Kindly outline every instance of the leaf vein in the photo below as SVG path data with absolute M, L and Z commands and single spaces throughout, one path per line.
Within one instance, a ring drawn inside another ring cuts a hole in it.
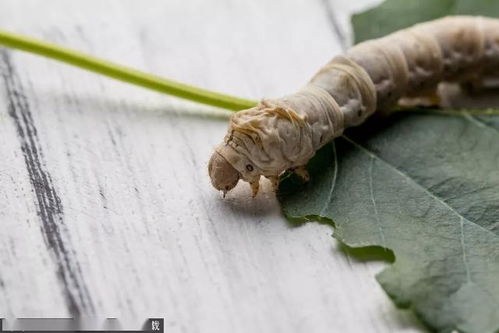
M 371 156 L 371 161 L 369 169 L 369 184 L 371 200 L 374 208 L 375 215 L 375 219 L 380 235 L 382 241 L 382 245 L 385 249 L 386 247 L 386 243 L 384 234 L 382 226 L 379 220 L 379 216 L 375 198 L 374 194 L 373 181 L 373 170 L 375 159 Z
M 497 235 L 490 230 L 485 228 L 482 226 L 469 220 L 457 211 L 446 202 L 442 199 L 438 197 L 433 193 L 429 190 L 417 182 L 412 178 L 408 175 L 391 164 L 387 161 L 378 156 L 363 146 L 351 139 L 345 135 L 340 136 L 353 145 L 367 154 L 371 157 L 376 159 L 383 163 L 392 169 L 401 176 L 415 185 L 421 189 L 431 197 L 438 202 L 448 209 L 458 217 L 463 219 L 463 221 L 473 225 L 491 234 L 497 239 Z
M 464 266 L 466 274 L 466 277 L 468 282 L 472 282 L 471 278 L 471 274 L 469 269 L 469 265 L 467 257 L 465 244 L 464 225 L 464 220 L 462 217 L 460 220 L 460 226 L 461 242 L 462 254 Z
M 330 189 L 328 195 L 320 212 L 320 216 L 323 216 L 332 199 L 332 197 L 334 190 L 336 186 L 336 182 L 338 171 L 338 162 L 336 148 L 335 142 L 333 140 L 332 144 L 333 152 L 334 165 L 333 178 L 331 182 Z
M 483 121 L 470 114 L 468 111 L 463 111 L 464 117 L 466 119 L 471 123 L 474 124 L 479 127 L 483 128 L 487 128 L 492 130 L 498 134 L 499 134 L 499 129 L 498 129 Z

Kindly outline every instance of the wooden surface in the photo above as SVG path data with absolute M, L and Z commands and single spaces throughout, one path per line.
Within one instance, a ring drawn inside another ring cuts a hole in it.
M 224 200 L 209 184 L 206 164 L 214 146 L 223 139 L 229 113 L 189 103 L 127 85 L 25 53 L 0 49 L 0 222 L 0 317 L 65 317 L 73 315 L 115 317 L 138 328 L 147 317 L 165 317 L 166 332 L 419 332 L 422 328 L 410 313 L 396 309 L 373 277 L 386 264 L 357 261 L 339 248 L 329 227 L 313 223 L 294 229 L 283 217 L 268 183 L 256 199 L 251 199 L 248 185 L 241 185 Z M 297 90 L 320 67 L 349 43 L 348 15 L 378 1 L 315 0 L 241 1 L 218 0 L 136 1 L 59 0 L 37 1 L 1 0 L 0 5 L 0 27 L 61 44 L 157 74 L 215 90 L 254 99 L 277 96 Z

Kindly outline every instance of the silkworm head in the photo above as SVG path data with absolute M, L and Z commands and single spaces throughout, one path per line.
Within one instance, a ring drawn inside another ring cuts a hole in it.
M 209 176 L 210 176 L 212 185 L 218 190 L 221 190 L 225 193 L 235 187 L 239 180 L 241 175 L 221 154 L 215 151 L 211 157 L 208 166 Z

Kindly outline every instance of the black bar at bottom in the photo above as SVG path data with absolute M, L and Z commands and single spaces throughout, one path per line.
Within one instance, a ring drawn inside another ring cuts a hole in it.
M 50 332 L 65 333 L 74 332 L 87 333 L 103 333 L 112 332 L 121 333 L 119 332 L 128 333 L 164 333 L 164 318 L 150 318 L 146 320 L 142 328 L 140 331 L 134 330 L 88 330 L 82 329 L 82 330 L 70 328 L 65 330 L 57 329 L 48 330 L 45 326 L 42 330 L 41 327 L 37 325 L 31 329 L 11 330 L 3 331 L 3 318 L 0 318 L 0 332 L 9 333 L 39 333 L 37 332 L 44 333 Z

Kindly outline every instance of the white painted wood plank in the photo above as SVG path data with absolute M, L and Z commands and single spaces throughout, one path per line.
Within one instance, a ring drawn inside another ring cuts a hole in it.
M 254 200 L 250 198 L 248 188 L 242 185 L 224 201 L 210 186 L 206 166 L 213 147 L 224 137 L 227 113 L 165 97 L 40 58 L 16 52 L 3 53 L 15 72 L 1 83 L 13 78 L 17 92 L 25 96 L 29 107 L 14 110 L 33 119 L 16 124 L 8 109 L 9 97 L 4 88 L 0 97 L 0 128 L 3 141 L 0 183 L 3 234 L 0 240 L 1 281 L 0 314 L 8 316 L 66 316 L 72 309 L 85 314 L 131 319 L 135 326 L 148 316 L 166 317 L 167 332 L 332 332 L 407 332 L 419 330 L 412 317 L 394 307 L 373 278 L 383 265 L 357 262 L 339 251 L 328 227 L 313 223 L 292 229 L 281 215 L 275 197 L 268 187 Z M 289 93 L 302 86 L 323 63 L 342 50 L 323 1 L 159 1 L 50 1 L 23 1 L 5 0 L 0 3 L 0 20 L 3 28 L 43 38 L 151 72 L 204 87 L 255 99 Z M 55 198 L 32 184 L 17 127 L 37 129 L 28 147 L 37 148 L 40 172 L 50 176 L 47 184 L 60 200 L 61 212 L 52 212 L 55 223 L 65 227 L 60 230 L 63 251 L 48 250 L 47 229 L 43 232 L 37 195 Z M 330 7 L 347 16 L 346 3 L 331 0 Z M 61 280 L 56 270 L 60 269 L 77 272 Z

